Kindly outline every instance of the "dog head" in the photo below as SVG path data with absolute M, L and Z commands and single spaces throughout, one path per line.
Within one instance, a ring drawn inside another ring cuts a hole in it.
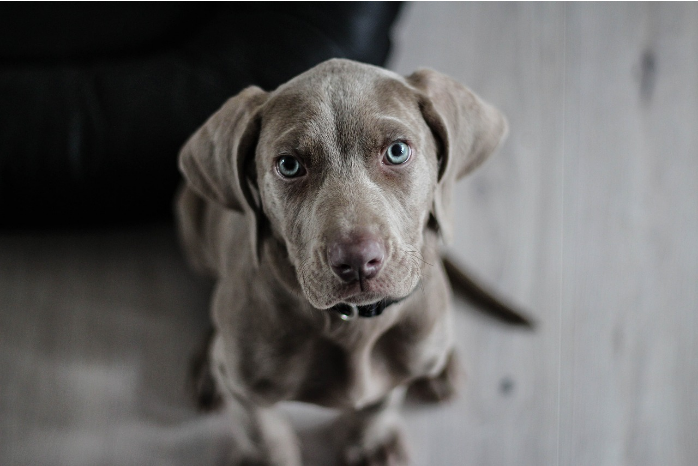
M 180 154 L 180 166 L 190 186 L 203 196 L 245 214 L 249 226 L 250 242 L 258 255 L 263 241 L 277 241 L 285 250 L 303 294 L 315 308 L 325 309 L 341 302 L 363 306 L 387 298 L 404 298 L 418 285 L 425 264 L 421 256 L 427 228 L 438 230 L 446 242 L 452 237 L 451 212 L 453 182 L 473 170 L 494 151 L 506 133 L 506 121 L 500 113 L 457 82 L 432 70 L 420 70 L 406 78 L 383 69 L 346 60 L 328 60 L 269 93 L 252 86 L 228 101 L 187 143 Z

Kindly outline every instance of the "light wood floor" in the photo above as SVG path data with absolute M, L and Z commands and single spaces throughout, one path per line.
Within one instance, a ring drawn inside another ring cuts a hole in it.
M 426 65 L 456 77 L 508 114 L 511 137 L 498 155 L 458 186 L 455 254 L 494 289 L 534 313 L 540 325 L 534 334 L 503 327 L 458 304 L 457 337 L 468 382 L 457 402 L 437 408 L 409 407 L 406 412 L 415 465 L 431 466 L 470 465 L 689 466 L 698 464 L 698 47 L 698 4 L 507 4 L 419 3 L 408 5 L 395 32 L 396 46 L 390 67 L 404 74 Z M 204 327 L 209 284 L 187 271 L 170 228 L 146 228 L 138 230 L 49 235 L 0 235 L 0 465 L 191 465 L 220 464 L 226 453 L 227 428 L 223 416 L 198 416 L 187 401 L 183 380 L 187 360 Z M 307 465 L 328 465 L 326 413 L 294 405 L 286 408 L 300 427 Z

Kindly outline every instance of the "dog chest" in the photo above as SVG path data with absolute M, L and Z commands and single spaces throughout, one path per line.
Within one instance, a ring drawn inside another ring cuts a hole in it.
M 334 335 L 321 335 L 299 339 L 297 335 L 279 334 L 270 341 L 258 341 L 252 346 L 248 340 L 244 348 L 239 348 L 238 372 L 249 392 L 260 402 L 267 404 L 285 400 L 296 400 L 330 407 L 345 408 L 358 408 L 379 400 L 395 387 L 415 378 L 435 373 L 442 367 L 450 344 L 446 326 L 435 326 L 428 332 L 417 332 L 409 323 L 397 323 L 385 327 L 379 332 L 370 332 L 363 328 L 351 330 L 348 325 L 381 327 L 392 318 L 388 316 L 347 323 L 347 328 Z

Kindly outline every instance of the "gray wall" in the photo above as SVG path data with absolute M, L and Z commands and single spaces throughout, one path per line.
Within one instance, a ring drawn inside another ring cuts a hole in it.
M 697 4 L 413 3 L 402 18 L 391 68 L 405 74 L 426 65 L 462 81 L 509 116 L 510 138 L 499 154 L 457 187 L 457 237 L 452 247 L 455 254 L 501 292 L 534 312 L 541 324 L 534 335 L 502 329 L 463 313 L 459 321 L 460 343 L 470 381 L 461 400 L 437 419 L 426 415 L 414 423 L 429 452 L 421 451 L 420 464 L 529 465 L 698 465 L 698 344 L 698 42 L 698 8 Z

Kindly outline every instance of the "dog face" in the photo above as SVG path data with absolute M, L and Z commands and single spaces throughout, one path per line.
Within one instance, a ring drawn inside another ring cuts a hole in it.
M 437 228 L 447 240 L 450 233 L 450 200 L 453 181 L 473 169 L 493 151 L 507 130 L 502 115 L 455 81 L 433 71 L 420 71 L 407 78 L 375 67 L 344 60 L 332 60 L 319 65 L 270 93 L 251 87 L 232 99 L 191 138 L 181 153 L 180 164 L 187 180 L 200 194 L 246 214 L 253 248 L 259 250 L 262 222 L 268 223 L 271 237 L 285 247 L 304 295 L 314 307 L 324 309 L 341 302 L 362 305 L 388 298 L 399 299 L 409 294 L 418 284 L 425 264 L 421 257 L 425 228 Z
M 263 210 L 277 239 L 284 242 L 304 293 L 314 307 L 326 308 L 338 303 L 369 304 L 388 297 L 399 298 L 408 295 L 420 280 L 423 263 L 420 258 L 424 233 L 437 181 L 437 159 L 434 138 L 421 113 L 415 94 L 405 84 L 396 82 L 390 75 L 361 67 L 340 67 L 335 72 L 307 73 L 290 82 L 272 94 L 261 113 L 261 129 L 256 152 L 256 172 Z

